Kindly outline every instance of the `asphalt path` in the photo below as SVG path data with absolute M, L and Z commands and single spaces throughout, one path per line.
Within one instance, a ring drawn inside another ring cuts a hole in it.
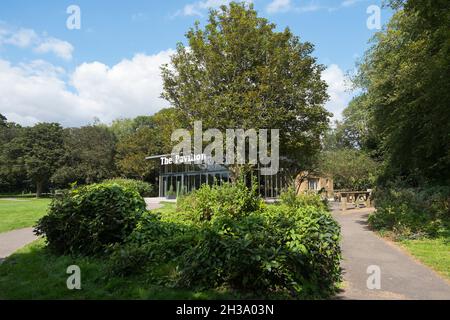
M 378 299 L 407 299 L 430 300 L 441 299 L 450 300 L 450 283 L 428 267 L 419 262 L 395 244 L 383 239 L 369 229 L 367 225 L 367 216 L 374 210 L 370 208 L 352 209 L 341 212 L 336 204 L 333 210 L 333 215 L 341 226 L 342 238 L 341 246 L 343 257 L 342 263 L 344 282 L 343 291 L 336 297 L 342 299 Z M 376 277 L 380 275 L 378 282 Z

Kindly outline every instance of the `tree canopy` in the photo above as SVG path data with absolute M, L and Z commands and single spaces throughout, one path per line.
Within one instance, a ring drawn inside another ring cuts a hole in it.
M 146 117 L 138 117 L 132 120 L 130 127 L 133 128 L 128 134 L 122 135 L 118 142 L 116 160 L 117 166 L 121 175 L 139 179 L 143 179 L 156 176 L 159 166 L 159 162 L 146 160 L 147 156 L 170 153 L 172 148 L 171 133 L 181 126 L 177 113 L 179 113 L 173 107 L 161 110 L 152 116 Z
M 21 130 L 17 136 L 11 140 L 7 147 L 7 157 L 9 162 L 20 170 L 26 172 L 27 176 L 36 186 L 36 195 L 40 196 L 50 179 L 61 163 L 62 156 L 64 152 L 63 145 L 63 129 L 58 123 L 39 123 L 32 127 L 26 127 Z
M 443 0 L 431 1 L 411 0 L 409 1 L 394 1 L 390 3 L 398 9 L 384 30 L 375 35 L 372 46 L 365 56 L 359 67 L 359 73 L 355 80 L 356 84 L 364 90 L 364 98 L 354 102 L 358 107 L 369 109 L 372 118 L 371 127 L 379 141 L 378 150 L 385 159 L 385 170 L 381 180 L 388 180 L 394 177 L 402 177 L 414 185 L 430 182 L 435 183 L 448 183 L 450 179 L 450 114 L 449 110 L 450 92 L 450 83 L 448 79 L 450 72 L 450 2 Z
M 116 170 L 114 160 L 116 144 L 116 138 L 109 128 L 105 126 L 93 125 L 77 128 L 70 128 L 64 129 L 64 153 L 61 160 L 61 165 L 52 176 L 52 181 L 57 185 L 64 188 L 70 184 L 76 182 L 82 184 L 87 184 L 101 181 L 115 176 Z
M 287 28 L 281 32 L 275 31 L 275 25 L 258 16 L 252 5 L 232 3 L 210 12 L 208 23 L 203 29 L 198 23 L 186 33 L 187 47 L 180 42 L 170 64 L 162 67 L 164 86 L 163 96 L 177 109 L 181 111 L 181 117 L 189 126 L 196 120 L 202 120 L 204 128 L 216 128 L 223 131 L 228 128 L 259 129 L 280 129 L 280 153 L 303 163 L 320 148 L 320 137 L 327 127 L 329 114 L 323 106 L 328 97 L 326 92 L 327 86 L 320 76 L 324 68 L 312 55 L 313 45 L 307 42 L 303 42 Z

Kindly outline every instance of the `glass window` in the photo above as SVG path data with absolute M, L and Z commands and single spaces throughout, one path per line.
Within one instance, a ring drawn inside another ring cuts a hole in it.
M 198 174 L 196 175 L 194 175 L 195 181 L 195 189 L 198 189 L 200 186 L 200 175 Z
M 190 192 L 189 185 L 189 176 L 185 175 L 184 174 L 183 180 L 183 184 L 184 192 L 186 193 Z
M 206 184 L 207 182 L 207 174 L 201 174 L 201 184 Z
M 308 189 L 311 190 L 317 190 L 318 188 L 318 179 L 312 178 L 310 179 L 308 179 Z
M 194 175 L 190 175 L 189 178 L 189 182 L 190 180 L 189 185 L 190 191 L 194 191 L 195 189 L 195 179 Z
M 221 182 L 221 179 L 220 174 L 215 174 L 215 183 L 219 184 L 220 186 Z
M 214 175 L 210 174 L 207 174 L 208 179 L 208 183 L 209 185 L 213 185 L 214 183 Z

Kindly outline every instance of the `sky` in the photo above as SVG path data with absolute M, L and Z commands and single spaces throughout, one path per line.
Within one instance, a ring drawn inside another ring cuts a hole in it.
M 1 0 L 0 5 L 0 112 L 10 120 L 23 125 L 32 125 L 38 122 L 59 122 L 65 127 L 91 124 L 97 119 L 106 124 L 118 118 L 129 118 L 141 115 L 150 115 L 165 107 L 169 107 L 168 102 L 160 98 L 162 83 L 160 75 L 160 65 L 169 62 L 178 42 L 185 42 L 185 33 L 198 20 L 203 27 L 207 20 L 208 8 L 216 8 L 231 1 L 225 0 L 181 0 L 177 1 L 135 0 L 120 1 L 98 0 L 44 0 L 40 1 L 20 0 Z M 328 91 L 330 98 L 325 107 L 334 114 L 334 119 L 340 119 L 342 111 L 354 95 L 347 80 L 347 75 L 354 73 L 355 65 L 370 45 L 367 41 L 379 30 L 367 27 L 367 20 L 373 17 L 373 11 L 367 9 L 374 5 L 381 7 L 381 25 L 386 23 L 392 14 L 390 10 L 381 6 L 382 0 L 252 0 L 259 15 L 277 24 L 277 31 L 288 27 L 303 41 L 309 41 L 315 45 L 314 55 L 326 68 L 322 77 L 329 85 Z M 73 20 L 73 5 L 80 9 L 79 28 L 67 28 L 79 20 Z

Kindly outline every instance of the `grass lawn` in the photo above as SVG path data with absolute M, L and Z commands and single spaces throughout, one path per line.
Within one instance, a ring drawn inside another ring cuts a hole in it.
M 200 292 L 187 290 L 166 288 L 156 284 L 156 280 L 147 279 L 145 275 L 132 277 L 108 277 L 106 261 L 99 259 L 82 257 L 56 256 L 48 252 L 42 238 L 18 251 L 0 265 L 0 299 L 217 299 L 240 298 L 227 292 L 213 291 Z M 81 290 L 68 290 L 66 286 L 67 277 L 66 270 L 69 265 L 79 265 L 81 272 Z M 167 273 L 167 270 L 161 270 L 162 273 Z
M 440 238 L 436 239 L 410 240 L 405 240 L 400 242 L 402 246 L 408 250 L 412 255 L 445 277 L 450 280 L 450 238 Z
M 38 219 L 44 215 L 51 200 L 49 199 L 0 199 L 0 233 L 6 231 L 33 226 Z
M 158 212 L 164 214 L 177 211 L 176 210 L 177 204 L 174 202 L 163 201 L 159 203 L 163 206 L 162 207 L 154 210 L 150 210 L 153 212 Z

